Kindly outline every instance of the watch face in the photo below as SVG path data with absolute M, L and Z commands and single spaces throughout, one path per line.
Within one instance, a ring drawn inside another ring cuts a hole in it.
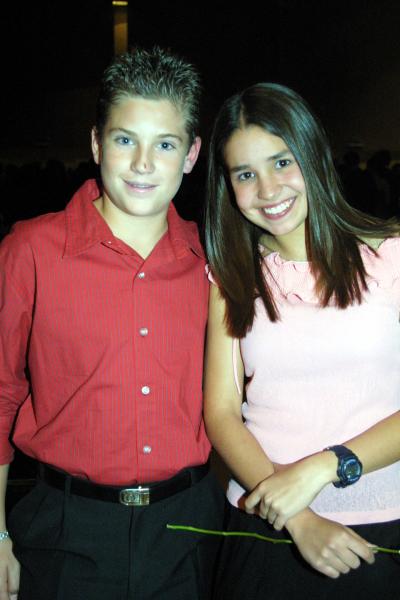
M 348 458 L 343 465 L 343 474 L 346 480 L 350 483 L 357 481 L 361 475 L 361 466 L 358 460 L 354 458 Z

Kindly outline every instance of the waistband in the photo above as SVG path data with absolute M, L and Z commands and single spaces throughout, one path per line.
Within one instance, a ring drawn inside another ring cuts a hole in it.
M 72 476 L 49 465 L 39 462 L 39 479 L 48 485 L 61 491 L 68 490 L 72 494 L 92 499 L 118 503 L 128 506 L 145 506 L 165 499 L 192 486 L 202 480 L 207 474 L 209 470 L 209 463 L 184 469 L 171 478 L 163 481 L 137 484 L 131 486 L 117 487 L 93 483 L 88 480 Z

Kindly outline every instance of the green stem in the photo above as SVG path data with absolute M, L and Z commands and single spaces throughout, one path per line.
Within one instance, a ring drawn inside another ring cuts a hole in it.
M 374 549 L 376 551 L 384 553 L 387 553 L 400 555 L 400 549 L 392 549 L 381 547 L 375 546 Z
M 249 537 L 277 544 L 293 544 L 292 540 L 279 538 L 279 539 L 268 537 L 254 532 L 232 531 L 210 530 L 190 526 L 167 524 L 167 529 L 174 530 L 185 531 L 209 535 L 229 537 Z M 375 546 L 373 551 L 385 553 L 400 555 L 400 549 L 392 549 L 376 546 Z
M 277 539 L 261 535 L 257 533 L 250 533 L 239 531 L 223 531 L 203 529 L 195 527 L 189 526 L 167 524 L 166 527 L 173 530 L 180 530 L 203 534 L 221 536 L 228 537 L 232 536 L 239 537 L 250 537 L 277 544 L 277 543 L 292 544 L 292 540 L 282 539 Z

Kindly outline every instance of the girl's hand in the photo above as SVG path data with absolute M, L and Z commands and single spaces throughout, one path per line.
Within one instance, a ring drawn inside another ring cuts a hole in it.
M 266 519 L 277 530 L 281 530 L 289 519 L 304 509 L 308 507 L 324 486 L 336 477 L 337 457 L 331 452 L 322 452 L 287 466 L 275 466 L 275 473 L 264 480 L 255 488 L 245 501 L 245 508 L 248 513 L 257 513 L 261 518 Z
M 373 547 L 365 540 L 349 528 L 319 516 L 308 509 L 293 517 L 287 524 L 287 528 L 303 558 L 315 569 L 321 573 L 331 578 L 336 578 L 360 566 L 362 559 L 372 565 L 375 561 Z

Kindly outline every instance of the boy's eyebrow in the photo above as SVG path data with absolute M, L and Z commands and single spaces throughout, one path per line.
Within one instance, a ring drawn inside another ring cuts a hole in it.
M 292 154 L 292 153 L 288 148 L 284 150 L 267 158 L 267 162 L 272 162 L 276 160 L 278 160 L 289 154 L 293 155 Z M 250 164 L 242 164 L 244 165 L 240 165 L 236 166 L 229 170 L 229 171 L 233 173 L 241 171 L 250 168 Z
M 135 131 L 126 129 L 122 127 L 115 127 L 110 129 L 110 133 L 121 132 L 131 136 L 135 136 L 136 132 Z M 180 142 L 184 142 L 183 141 L 182 137 L 176 134 L 165 132 L 167 133 L 162 133 L 156 136 L 156 137 L 160 139 L 168 137 L 169 138 L 173 138 L 179 140 Z

